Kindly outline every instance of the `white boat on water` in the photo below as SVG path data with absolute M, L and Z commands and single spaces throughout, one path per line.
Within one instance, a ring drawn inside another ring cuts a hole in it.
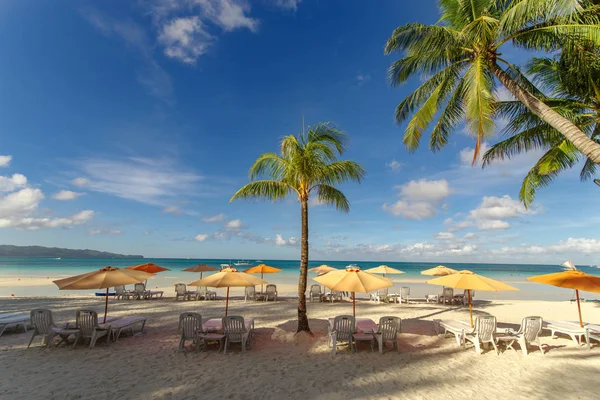
M 248 261 L 250 260 L 239 260 L 235 262 L 232 264 L 235 266 L 249 266 L 252 264 Z

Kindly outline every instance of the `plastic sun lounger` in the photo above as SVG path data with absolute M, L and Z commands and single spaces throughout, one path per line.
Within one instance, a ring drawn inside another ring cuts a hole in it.
M 8 327 L 17 327 L 21 324 L 24 328 L 25 332 L 27 332 L 27 326 L 30 321 L 30 315 L 21 314 L 23 315 L 13 315 L 5 317 L 0 319 L 0 337 Z
M 578 322 L 564 321 L 544 321 L 544 328 L 551 331 L 551 335 L 554 339 L 556 332 L 561 333 L 569 336 L 577 346 L 581 346 L 582 338 L 587 335 L 588 329 L 585 325 L 590 325 L 585 323 L 583 329 Z M 588 347 L 590 347 L 589 342 L 588 343 Z
M 443 328 L 444 337 L 449 333 L 454 335 L 458 346 L 462 346 L 464 343 L 464 338 L 466 333 L 473 332 L 474 328 L 471 327 L 469 323 L 463 321 L 455 320 L 448 320 L 434 319 L 433 321 L 436 334 L 440 334 L 440 333 Z
M 120 335 L 123 330 L 130 330 L 132 335 L 136 334 L 135 333 L 135 328 L 140 325 L 139 333 L 143 332 L 147 318 L 148 317 L 129 316 L 119 318 L 110 322 L 112 339 L 115 343 L 117 341 Z

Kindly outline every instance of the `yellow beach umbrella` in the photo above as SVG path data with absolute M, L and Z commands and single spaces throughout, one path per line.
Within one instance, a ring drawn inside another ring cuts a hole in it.
M 332 290 L 352 292 L 353 308 L 353 315 L 355 315 L 355 292 L 366 293 L 387 287 L 393 286 L 392 280 L 388 278 L 379 276 L 362 270 L 358 267 L 354 266 L 350 266 L 343 270 L 335 270 L 314 278 L 314 280 Z
M 229 291 L 230 287 L 248 287 L 268 283 L 268 282 L 243 272 L 239 272 L 234 268 L 223 268 L 220 272 L 213 274 L 206 278 L 195 281 L 189 284 L 189 286 L 196 286 L 222 288 L 226 287 L 227 289 L 225 317 L 228 313 L 228 305 Z
M 536 276 L 528 277 L 527 280 L 563 288 L 575 289 L 578 309 L 580 326 L 583 327 L 583 323 L 580 305 L 579 290 L 597 293 L 600 293 L 600 277 L 587 274 L 582 271 L 576 270 L 568 270 L 566 271 Z
M 338 269 L 331 267 L 325 264 L 309 269 L 308 272 L 314 272 L 320 275 L 323 274 L 333 271 L 339 270 Z
M 254 266 L 242 272 L 250 274 L 256 274 L 260 273 L 261 275 L 261 279 L 263 279 L 264 273 L 277 273 L 282 271 L 281 269 L 269 266 L 264 264 L 259 264 L 261 265 Z M 263 290 L 263 285 L 261 285 L 261 293 Z
M 458 273 L 459 271 L 440 265 L 435 267 L 421 272 L 422 275 L 435 276 L 444 276 Z
M 467 270 L 463 270 L 454 274 L 443 276 L 427 281 L 428 284 L 436 285 L 467 290 L 470 314 L 470 321 L 472 328 L 474 325 L 473 323 L 472 312 L 471 290 L 486 291 L 507 291 L 518 290 L 518 289 L 498 281 L 479 275 Z
M 108 296 L 110 287 L 139 283 L 143 282 L 154 274 L 141 271 L 126 269 L 121 269 L 110 266 L 98 270 L 71 277 L 53 281 L 58 286 L 60 290 L 76 290 L 99 289 L 106 289 L 104 323 L 106 319 L 108 304 Z
M 372 268 L 365 270 L 365 272 L 367 272 L 377 274 L 383 274 L 384 277 L 387 274 L 403 274 L 404 272 L 394 268 L 392 268 L 386 265 L 380 265 L 380 266 Z
M 218 268 L 210 266 L 206 264 L 198 264 L 198 265 L 191 267 L 183 269 L 182 271 L 200 273 L 200 279 L 202 279 L 202 276 L 203 272 L 210 272 L 219 270 Z

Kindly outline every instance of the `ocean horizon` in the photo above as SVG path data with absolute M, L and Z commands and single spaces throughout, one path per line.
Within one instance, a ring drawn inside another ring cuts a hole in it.
M 0 296 L 48 296 L 92 294 L 96 291 L 61 291 L 53 284 L 52 280 L 85 273 L 110 265 L 121 268 L 152 262 L 170 270 L 158 274 L 149 281 L 148 287 L 165 289 L 171 287 L 176 283 L 189 283 L 199 278 L 199 274 L 181 271 L 191 266 L 202 263 L 219 268 L 221 264 L 230 264 L 239 261 L 234 259 L 169 258 L 75 258 L 28 257 L 0 257 Z M 535 264 L 427 262 L 362 261 L 350 260 L 341 261 L 321 260 L 310 260 L 309 268 L 323 264 L 327 264 L 335 268 L 343 268 L 350 264 L 356 264 L 364 270 L 384 264 L 400 270 L 405 273 L 391 276 L 395 284 L 393 290 L 398 290 L 402 286 L 410 286 L 412 297 L 421 297 L 426 294 L 437 293 L 440 289 L 424 282 L 431 277 L 421 275 L 421 271 L 442 264 L 458 270 L 467 269 L 479 274 L 508 283 L 520 289 L 516 292 L 490 292 L 477 294 L 479 298 L 500 299 L 531 299 L 566 300 L 572 298 L 572 291 L 544 285 L 533 284 L 525 279 L 530 276 L 562 271 L 561 265 Z M 299 272 L 299 260 L 266 260 L 248 260 L 249 264 L 236 267 L 242 271 L 260 263 L 283 269 L 281 273 L 264 275 L 264 279 L 279 286 L 281 296 L 296 296 L 296 289 Z M 577 266 L 589 274 L 600 275 L 600 269 L 588 266 Z M 314 283 L 315 274 L 309 273 L 308 287 Z M 235 291 L 243 294 L 243 288 Z

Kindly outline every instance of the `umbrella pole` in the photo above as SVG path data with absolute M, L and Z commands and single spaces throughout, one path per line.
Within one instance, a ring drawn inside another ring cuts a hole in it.
M 472 302 L 470 290 L 471 289 L 467 290 L 469 306 L 470 316 L 470 321 L 471 327 L 474 327 L 472 313 Z
M 105 303 L 105 310 L 103 323 L 106 323 L 107 314 L 108 302 L 109 293 L 109 289 L 107 286 L 106 290 Z
M 263 291 L 263 285 L 261 282 L 261 294 Z M 262 272 L 261 273 L 261 278 L 262 280 L 264 276 Z
M 225 316 L 229 315 L 228 314 L 228 306 L 229 290 L 231 288 L 227 287 L 226 301 L 226 305 Z
M 355 318 L 355 292 L 352 292 L 353 308 L 353 315 Z
M 579 316 L 580 327 L 584 328 L 583 327 L 582 314 L 581 315 L 580 301 L 578 291 L 577 289 L 575 290 L 577 303 Z

